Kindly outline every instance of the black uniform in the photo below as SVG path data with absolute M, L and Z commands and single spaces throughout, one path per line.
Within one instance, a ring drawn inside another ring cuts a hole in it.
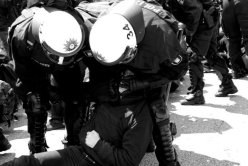
M 82 80 L 83 80 L 85 67 L 79 59 L 83 56 L 80 54 L 76 55 L 75 61 L 67 65 L 58 65 L 50 61 L 45 55 L 45 53 L 39 42 L 35 42 L 30 45 L 27 41 L 28 40 L 32 41 L 30 36 L 32 32 L 27 28 L 23 28 L 22 30 L 24 38 L 18 38 L 18 34 L 14 25 L 19 24 L 17 25 L 23 24 L 29 27 L 34 12 L 35 8 L 29 8 L 22 12 L 22 15 L 13 23 L 11 31 L 9 32 L 10 38 L 11 51 L 15 64 L 15 71 L 21 81 L 17 85 L 16 91 L 22 99 L 24 103 L 24 107 L 28 117 L 28 131 L 30 134 L 30 138 L 29 148 L 32 153 L 46 151 L 47 145 L 46 146 L 45 134 L 47 115 L 47 111 L 50 107 L 49 100 L 50 74 L 54 74 L 53 75 L 58 84 L 59 92 L 66 104 L 65 113 L 65 121 L 67 132 L 67 139 L 69 144 L 79 144 L 78 136 L 78 131 L 74 131 L 73 127 L 80 116 L 80 110 L 82 106 L 82 94 L 80 89 Z M 86 39 L 87 40 L 89 31 L 85 25 L 91 26 L 90 22 L 84 23 L 83 18 L 74 10 L 67 10 L 79 20 L 81 20 L 82 26 L 80 27 L 84 28 Z M 87 47 L 87 41 L 84 42 L 86 49 Z M 39 57 L 39 60 L 38 60 L 34 57 Z M 25 20 L 22 22 L 19 20 Z
M 114 103 L 121 106 L 124 103 L 135 103 L 141 101 L 145 101 L 149 106 L 154 122 L 154 128 L 153 135 L 156 146 L 155 153 L 160 165 L 179 165 L 175 150 L 172 144 L 172 140 L 173 140 L 170 128 L 170 118 L 166 103 L 167 94 L 165 89 L 166 89 L 169 82 L 174 79 L 178 79 L 180 75 L 186 72 L 188 63 L 186 54 L 181 47 L 177 37 L 177 28 L 173 29 L 173 21 L 177 22 L 167 11 L 163 10 L 161 6 L 157 4 L 147 3 L 143 1 L 136 1 L 142 8 L 145 24 L 145 35 L 142 41 L 138 45 L 138 52 L 134 59 L 129 63 L 125 65 L 115 65 L 111 67 L 98 64 L 92 60 L 85 59 L 85 64 L 89 67 L 90 73 L 90 83 L 92 87 L 87 89 L 91 89 L 91 93 L 96 101 L 103 102 Z M 172 65 L 172 64 L 175 59 L 180 59 L 178 64 Z M 123 92 L 122 89 L 128 89 Z M 161 16 L 157 14 L 161 12 Z M 149 9 L 154 9 L 153 11 Z
M 159 161 L 160 165 L 179 165 L 172 143 L 172 137 L 170 127 L 169 113 L 165 105 L 166 95 L 164 89 L 169 81 L 179 77 L 187 71 L 187 57 L 181 47 L 177 39 L 176 32 L 166 20 L 171 15 L 166 15 L 165 19 L 160 18 L 158 15 L 148 9 L 143 9 L 145 21 L 146 33 L 142 41 L 139 46 L 139 50 L 134 60 L 128 65 L 103 66 L 92 57 L 85 57 L 84 62 L 89 67 L 90 75 L 90 82 L 84 84 L 84 90 L 88 90 L 88 94 L 87 101 L 92 101 L 97 103 L 96 111 L 96 118 L 93 118 L 88 124 L 94 124 L 91 129 L 95 129 L 99 134 L 103 141 L 99 141 L 93 149 L 88 148 L 84 143 L 84 139 L 86 132 L 81 132 L 80 138 L 81 144 L 88 155 L 92 157 L 94 161 L 102 165 L 138 165 L 145 152 L 151 137 L 151 125 L 150 112 L 153 116 L 155 125 L 154 134 L 154 139 L 157 145 L 156 155 Z M 84 165 L 85 157 L 76 148 L 72 147 L 66 150 L 59 151 L 61 157 L 55 153 L 51 152 L 46 153 L 35 155 L 41 161 L 53 160 L 57 156 L 62 159 L 61 164 L 71 165 L 72 161 L 76 166 L 79 160 Z M 25 156 L 21 159 L 17 159 L 15 163 L 20 163 L 24 165 Z M 127 93 L 120 92 L 120 89 L 128 86 Z M 31 157 L 28 161 L 35 163 L 37 160 Z M 124 111 L 126 117 L 133 119 L 128 119 L 122 118 Z M 132 112 L 138 116 L 132 116 Z M 47 160 L 48 156 L 54 156 Z M 146 5 L 152 7 L 151 3 Z M 109 141 L 113 146 L 108 145 Z M 138 2 L 142 4 L 143 0 Z M 134 82 L 134 86 L 130 85 Z M 125 126 L 133 126 L 130 128 Z M 83 130 L 88 130 L 84 127 Z M 161 10 L 161 7 L 157 7 Z
M 189 66 L 189 70 L 191 85 L 189 89 L 190 94 L 186 100 L 181 103 L 185 105 L 204 104 L 205 100 L 203 94 L 204 83 L 203 78 L 203 66 L 201 61 L 205 57 L 210 65 L 217 73 L 221 75 L 221 83 L 220 88 L 217 93 L 215 97 L 221 97 L 238 92 L 235 86 L 232 81 L 232 76 L 228 73 L 228 69 L 224 59 L 218 55 L 217 48 L 217 37 L 219 21 L 219 13 L 213 1 L 211 0 L 199 0 L 187 1 L 189 0 L 181 1 L 177 1 L 170 1 L 170 6 L 173 13 L 178 20 L 182 22 L 186 25 L 186 29 L 187 41 L 189 45 L 193 52 L 191 56 Z
M 229 41 L 228 50 L 229 48 L 229 54 L 233 70 L 234 70 L 234 76 L 237 78 L 243 77 L 247 74 L 247 70 L 242 60 L 242 56 L 244 53 L 248 56 L 248 14 L 247 10 L 248 6 L 248 1 L 246 0 L 223 0 L 222 22 L 223 29 L 226 36 L 228 37 Z M 243 47 L 245 48 L 245 52 L 241 51 L 242 46 Z

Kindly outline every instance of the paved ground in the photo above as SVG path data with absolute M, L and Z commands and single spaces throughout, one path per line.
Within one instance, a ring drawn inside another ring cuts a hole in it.
M 214 73 L 206 73 L 204 77 L 206 85 L 205 84 L 204 93 L 206 104 L 198 106 L 184 106 L 180 105 L 180 101 L 184 99 L 189 82 L 186 75 L 185 80 L 176 93 L 172 93 L 169 100 L 169 107 L 171 111 L 171 118 L 177 125 L 178 133 L 174 141 L 175 146 L 182 166 L 248 166 L 248 156 L 247 158 L 248 140 L 248 77 L 234 81 L 239 90 L 239 92 L 228 97 L 222 98 L 218 98 L 214 97 L 215 92 L 217 92 L 219 81 Z M 15 122 L 11 128 L 4 127 L 5 131 L 5 134 L 12 144 L 12 148 L 10 150 L 0 153 L 0 164 L 23 154 L 28 154 L 27 142 L 29 137 L 26 130 L 26 117 L 23 111 L 19 111 L 20 120 Z M 61 140 L 64 135 L 64 130 L 55 130 L 47 132 L 47 140 L 51 150 L 62 148 Z M 150 153 L 145 155 L 140 165 L 141 166 L 158 166 L 154 153 Z

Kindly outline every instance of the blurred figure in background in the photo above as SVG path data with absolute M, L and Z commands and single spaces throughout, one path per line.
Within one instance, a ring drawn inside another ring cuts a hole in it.
M 1 0 L 0 3 L 0 66 L 0 102 L 0 123 L 8 123 L 10 126 L 10 122 L 13 118 L 13 113 L 14 113 L 17 106 L 17 99 L 15 95 L 11 85 L 13 85 L 14 81 L 16 81 L 16 77 L 13 71 L 12 72 L 13 67 L 11 63 L 9 63 L 11 59 L 9 55 L 9 47 L 7 41 L 8 33 L 8 29 L 14 20 L 19 16 L 21 12 L 26 6 L 26 0 Z M 11 145 L 3 133 L 3 129 L 1 127 L 0 130 L 0 152 L 3 151 L 7 150 L 11 148 Z
M 228 38 L 229 43 L 228 47 L 230 59 L 232 66 L 234 74 L 234 78 L 240 78 L 245 77 L 248 73 L 248 71 L 242 58 L 243 56 L 247 61 L 246 57 L 248 54 L 248 11 L 247 13 L 248 5 L 248 0 L 223 0 L 222 22 L 222 26 L 225 34 Z M 242 48 L 244 48 L 243 52 Z
M 217 40 L 219 24 L 219 7 L 214 1 L 210 0 L 183 0 L 185 1 L 175 0 L 176 1 L 170 0 L 169 5 L 170 9 L 177 19 L 186 25 L 186 39 L 189 46 L 191 50 L 191 54 L 189 64 L 190 87 L 188 89 L 186 100 L 182 101 L 181 105 L 194 105 L 205 104 L 205 99 L 203 93 L 203 89 L 205 85 L 203 78 L 204 77 L 204 73 L 202 61 L 205 57 L 211 67 L 215 70 L 220 79 L 221 83 L 219 86 L 218 92 L 214 95 L 217 97 L 225 97 L 238 91 L 232 80 L 232 77 L 229 73 L 229 71 L 224 59 L 218 54 L 217 45 Z
M 13 88 L 7 82 L 0 80 L 0 124 L 5 126 L 6 122 L 8 126 L 10 126 L 10 122 L 13 118 L 14 108 L 15 110 L 16 104 L 16 97 Z M 9 149 L 11 146 L 9 142 L 5 136 L 4 136 L 2 128 L 0 126 L 0 151 L 4 151 Z

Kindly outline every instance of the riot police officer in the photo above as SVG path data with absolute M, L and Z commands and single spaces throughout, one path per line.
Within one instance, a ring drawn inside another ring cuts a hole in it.
M 170 81 L 178 78 L 187 71 L 187 54 L 182 48 L 177 38 L 177 22 L 171 14 L 165 10 L 157 2 L 149 3 L 139 0 L 134 3 L 142 8 L 142 15 L 135 10 L 129 9 L 124 10 L 125 3 L 117 7 L 118 3 L 113 9 L 101 15 L 93 26 L 90 35 L 90 44 L 94 57 L 100 64 L 85 60 L 86 65 L 89 66 L 91 89 L 96 89 L 90 92 L 99 102 L 107 102 L 116 105 L 128 105 L 128 103 L 136 103 L 144 101 L 149 105 L 151 113 L 154 119 L 154 128 L 153 135 L 156 146 L 155 153 L 160 165 L 166 165 L 171 166 L 180 165 L 177 158 L 176 152 L 172 144 L 172 134 L 170 128 L 170 118 L 166 103 L 167 96 L 166 91 L 167 86 Z
M 67 140 L 69 144 L 78 144 L 78 132 L 74 133 L 74 124 L 80 116 L 79 110 L 81 106 L 81 95 L 80 86 L 85 67 L 81 65 L 80 56 L 79 52 L 82 51 L 82 47 L 87 48 L 87 35 L 88 31 L 85 25 L 84 20 L 81 15 L 70 6 L 62 5 L 64 10 L 55 8 L 56 3 L 52 3 L 53 6 L 48 6 L 40 4 L 23 10 L 22 15 L 13 23 L 9 32 L 9 41 L 11 49 L 10 51 L 15 63 L 15 71 L 20 80 L 16 89 L 16 91 L 22 99 L 24 103 L 24 107 L 28 118 L 28 131 L 30 135 L 29 148 L 31 153 L 34 153 L 46 151 L 48 147 L 46 143 L 45 134 L 46 130 L 47 112 L 50 106 L 49 101 L 50 74 L 54 74 L 53 75 L 58 84 L 59 92 L 66 104 L 65 113 L 65 122 L 67 133 Z
M 219 15 L 218 6 L 211 0 L 190 0 L 186 0 L 182 1 L 179 0 L 175 1 L 169 1 L 169 5 L 173 13 L 178 20 L 182 22 L 186 25 L 186 31 L 187 41 L 192 51 L 189 64 L 189 70 L 191 86 L 189 87 L 189 91 L 186 100 L 182 102 L 183 105 L 187 105 L 204 104 L 205 100 L 203 94 L 204 83 L 203 78 L 204 75 L 202 61 L 203 57 L 205 57 L 210 65 L 217 73 L 220 77 L 221 81 L 218 91 L 215 96 L 218 97 L 224 97 L 237 92 L 238 91 L 232 80 L 232 77 L 229 73 L 228 68 L 225 61 L 222 57 L 218 55 L 217 48 L 217 38 L 219 19 Z
M 228 46 L 230 59 L 234 73 L 234 77 L 236 78 L 240 78 L 246 76 L 248 72 L 246 68 L 242 59 L 242 55 L 244 54 L 248 55 L 248 15 L 247 11 L 248 5 L 248 1 L 246 0 L 242 0 L 238 1 L 234 0 L 223 0 L 222 22 L 223 29 L 225 34 L 228 38 L 229 44 Z M 242 46 L 243 48 L 244 46 L 245 52 L 241 51 Z

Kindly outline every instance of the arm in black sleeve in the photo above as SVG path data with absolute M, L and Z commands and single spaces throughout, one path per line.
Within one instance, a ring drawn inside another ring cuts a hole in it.
M 138 166 L 146 151 L 146 149 L 150 140 L 152 132 L 152 122 L 150 114 L 147 106 L 142 105 L 142 106 L 139 113 L 133 116 L 133 114 L 126 118 L 123 121 L 127 127 L 122 139 L 122 143 L 121 147 L 116 147 L 109 143 L 103 140 L 98 141 L 95 147 L 94 146 L 94 150 L 101 160 L 108 165 L 119 166 Z
M 160 27 L 157 32 L 160 32 L 158 38 L 159 39 L 157 45 L 158 55 L 160 60 L 159 65 L 160 68 L 157 74 L 167 79 L 172 80 L 176 80 L 178 79 L 186 73 L 188 68 L 188 55 L 185 50 L 181 47 L 179 40 L 177 37 L 176 33 L 173 32 L 168 25 L 166 27 L 166 25 Z

